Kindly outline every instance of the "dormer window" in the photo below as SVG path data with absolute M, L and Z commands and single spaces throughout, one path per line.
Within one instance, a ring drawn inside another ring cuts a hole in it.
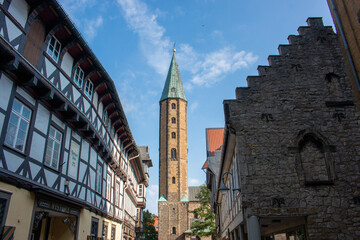
M 92 99 L 93 89 L 93 84 L 90 79 L 87 79 L 85 83 L 84 90 L 85 95 L 91 100 Z
M 47 48 L 47 52 L 57 63 L 60 55 L 61 45 L 59 41 L 54 37 L 56 36 L 52 36 L 49 42 L 48 49 Z
M 77 67 L 75 71 L 74 77 L 74 81 L 79 88 L 82 88 L 84 76 L 84 71 L 79 67 Z

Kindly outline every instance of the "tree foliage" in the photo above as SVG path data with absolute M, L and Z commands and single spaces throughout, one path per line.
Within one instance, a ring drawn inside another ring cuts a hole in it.
M 200 200 L 200 207 L 191 212 L 195 214 L 194 215 L 196 220 L 192 223 L 191 229 L 193 234 L 194 235 L 199 237 L 212 236 L 213 239 L 215 239 L 216 234 L 215 215 L 211 210 L 210 194 L 210 190 L 204 185 L 202 185 L 200 191 L 195 197 Z
M 154 218 L 157 216 L 147 211 L 149 210 L 145 210 L 143 213 L 143 238 L 147 240 L 157 240 L 158 238 L 158 233 L 155 228 L 154 223 Z

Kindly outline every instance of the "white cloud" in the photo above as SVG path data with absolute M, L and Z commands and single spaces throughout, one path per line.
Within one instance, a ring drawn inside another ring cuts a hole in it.
M 103 20 L 102 16 L 99 16 L 95 19 L 89 20 L 87 24 L 84 27 L 84 32 L 86 36 L 87 41 L 91 41 L 96 35 L 98 30 L 102 25 L 103 24 Z
M 232 73 L 253 63 L 257 60 L 258 57 L 244 51 L 237 51 L 229 47 L 225 47 L 219 50 L 206 54 L 197 53 L 189 44 L 180 44 L 177 58 L 182 70 L 187 71 L 192 75 L 190 83 L 184 82 L 185 89 L 190 90 L 194 87 L 203 86 L 210 86 L 224 78 L 227 73 Z M 172 44 L 169 38 L 165 34 L 166 30 L 157 21 L 157 14 L 152 13 L 148 8 L 145 2 L 138 0 L 116 0 L 122 8 L 124 17 L 131 29 L 139 35 L 140 43 L 140 47 L 149 65 L 154 68 L 156 72 L 164 76 L 166 75 L 168 68 L 170 56 L 170 51 Z M 213 35 L 221 36 L 221 31 L 214 31 Z M 157 9 L 155 12 L 159 12 Z
M 192 186 L 199 186 L 200 184 L 200 180 L 194 178 L 190 178 L 189 181 L 189 185 Z
M 197 108 L 198 108 L 199 104 L 196 100 L 195 102 L 192 102 L 189 107 L 190 113 L 194 112 Z
M 235 52 L 231 48 L 227 47 L 206 55 L 201 63 L 199 71 L 194 75 L 191 81 L 194 84 L 200 86 L 209 86 L 219 81 L 223 78 L 226 73 L 231 73 L 243 68 L 256 61 L 258 57 L 253 55 L 252 53 L 246 53 L 245 51 Z
M 165 36 L 165 29 L 156 22 L 157 15 L 150 13 L 148 9 L 146 4 L 138 0 L 117 0 L 123 10 L 125 19 L 131 29 L 139 35 L 140 39 L 140 46 L 142 51 L 147 59 L 147 63 L 151 66 L 160 74 L 164 76 L 166 75 L 169 62 L 169 58 L 171 46 L 171 43 L 168 37 Z

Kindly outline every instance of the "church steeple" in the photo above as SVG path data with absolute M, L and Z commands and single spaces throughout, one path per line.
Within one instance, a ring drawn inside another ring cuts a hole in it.
M 161 101 L 168 98 L 178 98 L 187 101 L 185 95 L 179 71 L 177 62 L 175 56 L 175 51 L 177 50 L 173 49 L 173 54 L 168 73 L 165 84 L 160 101 Z

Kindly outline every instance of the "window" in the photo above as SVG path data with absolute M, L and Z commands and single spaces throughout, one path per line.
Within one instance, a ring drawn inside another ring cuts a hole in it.
M 174 103 L 172 103 L 171 106 L 172 109 L 176 109 L 176 104 Z
M 7 131 L 5 142 L 8 145 L 24 153 L 26 139 L 27 137 L 31 114 L 32 113 L 30 109 L 16 99 L 15 99 L 13 104 Z
M 92 217 L 91 220 L 91 231 L 90 235 L 96 237 L 98 236 L 98 221 L 100 221 L 96 218 Z
M 176 158 L 176 149 L 171 149 L 171 158 Z
M 61 46 L 60 42 L 53 36 L 52 36 L 49 43 L 47 51 L 48 54 L 57 62 L 59 58 Z
M 172 132 L 171 135 L 172 138 L 176 138 L 176 133 L 174 132 Z
M 109 120 L 107 112 L 104 110 L 103 113 L 103 121 L 105 125 L 106 128 L 108 128 L 108 124 Z
M 108 223 L 104 221 L 103 222 L 103 234 L 102 234 L 104 238 L 104 240 L 108 240 L 107 236 L 108 238 Z
M 141 184 L 139 184 L 138 189 L 138 193 L 139 197 L 143 197 L 143 185 Z
M 82 88 L 84 76 L 84 74 L 83 70 L 79 67 L 77 67 L 75 71 L 74 77 L 74 81 L 80 89 L 81 88 Z
M 171 120 L 171 121 L 174 125 L 176 122 L 176 118 L 174 116 Z
M 44 161 L 45 165 L 46 165 L 55 169 L 58 169 L 60 155 L 60 151 L 62 138 L 62 133 L 56 129 L 52 126 L 50 126 L 50 128 L 47 145 L 46 148 L 45 160 Z
M 111 230 L 111 240 L 115 240 L 116 234 L 116 225 L 112 225 Z
M 102 178 L 102 165 L 99 163 L 97 163 L 96 173 L 96 177 L 95 188 L 96 192 L 100 193 L 101 194 Z
M 136 216 L 136 220 L 140 220 L 140 209 L 139 208 L 135 209 L 137 210 Z
M 174 226 L 172 229 L 172 234 L 176 234 L 176 228 Z
M 91 100 L 93 92 L 93 84 L 90 79 L 87 79 L 85 84 L 84 91 L 85 95 Z
M 175 184 L 175 177 L 172 177 L 172 183 Z
M 10 199 L 11 197 L 11 193 L 10 193 L 3 191 L 0 190 L 0 228 L 4 227 L 7 217 L 8 210 L 9 206 Z
M 119 207 L 119 200 L 120 188 L 120 184 L 117 180 L 116 182 L 115 187 L 115 205 Z
M 110 173 L 107 173 L 107 183 L 106 196 L 107 200 L 111 201 L 111 190 L 112 186 L 111 183 L 112 177 Z

